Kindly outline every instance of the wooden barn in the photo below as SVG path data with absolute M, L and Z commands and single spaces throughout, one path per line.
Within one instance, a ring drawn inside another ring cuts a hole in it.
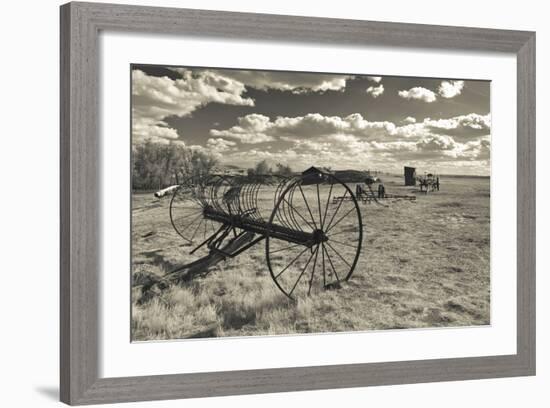
M 405 186 L 415 186 L 416 184 L 416 169 L 413 167 L 404 166 L 404 170 Z
M 319 178 L 328 173 L 333 174 L 333 172 L 327 168 L 321 167 L 312 166 L 302 172 L 302 175 L 305 176 L 303 182 L 303 184 L 308 184 L 317 183 Z

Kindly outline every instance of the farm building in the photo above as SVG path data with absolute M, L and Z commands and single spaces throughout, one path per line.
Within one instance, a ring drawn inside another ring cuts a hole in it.
M 326 173 L 334 174 L 332 171 L 324 167 L 320 167 L 312 166 L 302 172 L 302 175 L 305 176 L 303 180 L 303 184 L 307 184 L 316 183 L 319 178 L 323 176 L 323 174 L 328 174 Z
M 323 167 L 311 166 L 302 172 L 302 175 L 316 175 L 320 173 L 333 173 L 330 169 Z
M 415 186 L 416 184 L 416 169 L 413 167 L 404 166 L 404 170 L 405 186 Z

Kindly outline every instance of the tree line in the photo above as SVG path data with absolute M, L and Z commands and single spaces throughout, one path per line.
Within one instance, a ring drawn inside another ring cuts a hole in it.
M 273 175 L 290 176 L 294 174 L 290 166 L 279 163 L 276 164 L 274 169 L 268 162 L 268 161 L 264 159 L 256 164 L 255 168 L 248 168 L 247 171 L 248 176 L 265 175 Z
M 180 144 L 173 143 L 165 144 L 154 143 L 150 141 L 147 141 L 134 147 L 133 151 L 132 174 L 132 188 L 136 190 L 145 190 L 160 189 L 171 185 L 178 184 L 188 177 L 206 175 L 211 173 L 214 168 L 218 163 L 217 159 L 211 155 L 204 152 L 188 148 Z
M 179 184 L 189 177 L 199 177 L 211 174 L 219 163 L 213 155 L 205 152 L 189 148 L 177 143 L 160 144 L 147 141 L 133 147 L 132 162 L 132 189 L 137 190 L 158 190 L 175 184 Z M 290 166 L 277 163 L 273 168 L 266 160 L 262 160 L 252 168 L 247 169 L 247 175 L 251 177 L 259 175 L 273 175 L 292 176 L 293 172 Z

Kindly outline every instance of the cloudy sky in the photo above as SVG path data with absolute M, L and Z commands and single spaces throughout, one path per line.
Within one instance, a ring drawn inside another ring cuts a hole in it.
M 265 159 L 290 165 L 295 170 L 302 170 L 312 165 L 329 166 L 335 169 L 375 169 L 400 173 L 404 164 L 416 166 L 419 170 L 444 174 L 465 174 L 488 175 L 490 171 L 490 82 L 470 80 L 357 75 L 238 70 L 132 65 L 132 140 L 135 145 L 149 139 L 157 143 L 181 143 L 193 149 L 205 150 L 217 156 L 222 163 L 248 168 Z

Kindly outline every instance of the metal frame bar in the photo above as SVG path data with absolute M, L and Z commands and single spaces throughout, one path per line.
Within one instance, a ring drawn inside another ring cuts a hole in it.
M 69 3 L 61 7 L 61 72 L 60 215 L 61 219 L 60 284 L 61 301 L 60 310 L 60 366 L 61 400 L 69 404 L 88 404 L 291 391 L 517 376 L 535 375 L 535 32 L 318 18 L 90 3 Z M 517 353 L 510 355 L 361 364 L 353 364 L 117 378 L 99 378 L 98 309 L 99 243 L 102 236 L 98 223 L 99 172 L 100 154 L 98 132 L 99 53 L 98 36 L 100 30 L 215 37 L 228 39 L 303 42 L 322 44 L 368 45 L 472 50 L 514 53 L 517 57 L 517 136 L 518 142 L 517 193 Z

